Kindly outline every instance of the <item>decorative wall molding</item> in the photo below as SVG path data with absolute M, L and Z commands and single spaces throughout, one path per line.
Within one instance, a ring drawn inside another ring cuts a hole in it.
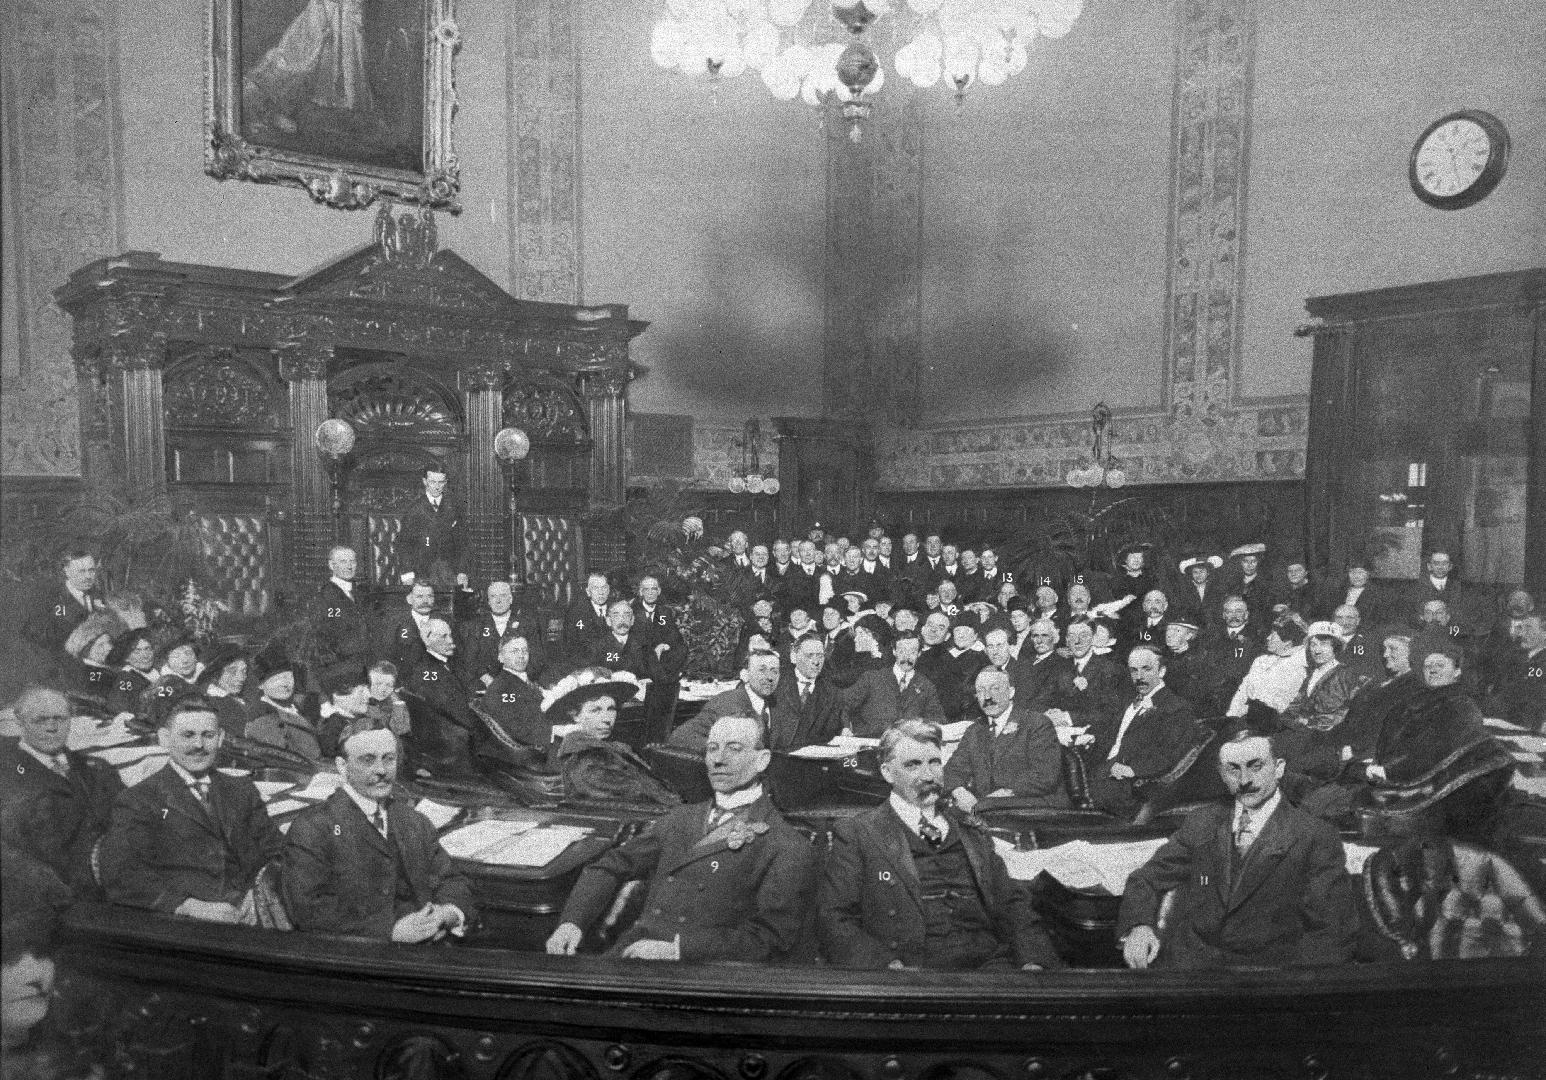
M 0 471 L 7 475 L 76 475 L 81 469 L 80 431 L 69 319 L 53 306 L 53 290 L 79 265 L 123 248 L 121 163 L 116 60 L 115 4 L 102 0 L 14 0 L 0 6 L 0 66 L 4 72 L 5 178 L 11 221 L 7 223 L 8 259 L 14 268 L 14 292 L 5 302 L 6 318 L 15 318 L 19 350 L 5 357 L 0 404 Z
M 578 304 L 581 288 L 580 216 L 579 73 L 575 26 L 575 0 L 511 0 L 505 27 L 509 74 L 507 107 L 510 126 L 508 174 L 509 252 L 511 292 L 519 298 Z
M 1175 55 L 1162 410 L 1117 412 L 1110 425 L 1111 448 L 1133 484 L 1293 479 L 1303 476 L 1308 413 L 1304 399 L 1250 401 L 1238 398 L 1252 82 L 1256 47 L 1255 0 L 1176 0 Z M 910 430 L 897 427 L 883 430 L 877 440 L 878 486 L 885 491 L 1061 485 L 1067 470 L 1089 454 L 1089 418 L 1083 414 Z

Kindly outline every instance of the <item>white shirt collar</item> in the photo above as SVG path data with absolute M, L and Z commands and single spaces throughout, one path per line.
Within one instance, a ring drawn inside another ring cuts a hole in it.
M 342 789 L 361 810 L 369 821 L 373 819 L 379 805 L 376 800 L 364 795 L 352 787 L 346 780 L 340 785 Z
M 276 701 L 266 695 L 260 698 L 261 702 L 270 706 L 276 710 L 289 713 L 298 714 L 298 710 L 294 704 L 293 700 L 289 702 L 283 703 Z
M 916 673 L 915 670 L 904 670 L 898 665 L 894 664 L 892 670 L 894 678 L 900 683 L 905 678 L 910 681 Z
M 916 835 L 920 835 L 920 824 L 923 818 L 922 808 L 908 802 L 893 791 L 889 797 L 890 806 L 906 826 Z M 930 820 L 943 834 L 948 833 L 949 825 L 944 816 L 938 813 L 936 803 L 936 812 Z
M 738 792 L 724 793 L 715 792 L 714 803 L 717 808 L 723 810 L 736 810 L 750 805 L 763 797 L 764 791 L 760 782 Z
M 437 653 L 432 650 L 427 650 L 427 655 L 445 664 L 449 664 L 449 658 Z
M 1278 806 L 1282 798 L 1282 791 L 1280 787 L 1266 802 L 1251 812 L 1251 820 L 1254 837 L 1260 837 L 1263 828 Z M 1245 807 L 1236 800 L 1232 818 L 1232 832 L 1238 831 L 1240 820 Z
M 55 766 L 57 757 L 52 757 L 41 752 L 24 741 L 19 741 L 20 748 L 52 771 Z M 58 756 L 62 757 L 66 751 L 62 749 Z
M 191 786 L 203 780 L 210 780 L 212 776 L 212 770 L 196 777 L 174 760 L 169 759 L 168 764 L 181 779 L 184 784 Z
M 347 595 L 352 596 L 352 592 L 353 582 L 335 576 L 330 578 L 331 582 Z
M 755 710 L 760 713 L 766 708 L 766 704 L 765 699 L 752 690 L 749 685 L 742 683 L 743 687 Z
M 1012 722 L 1013 714 L 1013 703 L 1001 714 L 995 718 L 989 718 L 989 721 L 992 734 L 996 735 L 1000 733 L 1005 726 Z

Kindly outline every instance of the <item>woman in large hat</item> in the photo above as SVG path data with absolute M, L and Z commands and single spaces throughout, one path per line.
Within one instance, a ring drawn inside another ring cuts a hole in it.
M 93 614 L 76 626 L 64 642 L 64 650 L 78 663 L 67 673 L 68 689 L 85 695 L 104 705 L 115 684 L 115 672 L 107 661 L 114 647 L 115 634 L 122 628 L 115 616 Z
M 114 685 L 108 696 L 108 708 L 115 714 L 126 712 L 142 715 L 144 696 L 153 684 L 156 651 L 153 637 L 147 629 L 129 630 L 117 639 L 105 661 L 114 672 Z
M 622 704 L 643 698 L 644 686 L 628 672 L 612 673 L 601 667 L 582 668 L 559 680 L 546 695 L 542 711 L 558 725 L 571 724 L 555 753 L 567 801 L 621 803 L 648 809 L 666 810 L 680 803 L 680 798 L 655 776 L 646 763 L 631 748 L 610 738 Z
M 250 664 L 246 654 L 236 646 L 221 646 L 212 653 L 198 681 L 214 709 L 227 737 L 242 737 L 249 717 L 250 706 L 242 695 L 247 685 Z

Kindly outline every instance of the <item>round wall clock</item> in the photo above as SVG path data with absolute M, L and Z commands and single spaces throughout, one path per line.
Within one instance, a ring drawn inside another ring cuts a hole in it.
M 1437 119 L 1423 132 L 1412 149 L 1409 161 L 1409 179 L 1414 192 L 1423 202 L 1440 209 L 1459 209 L 1473 205 L 1495 189 L 1505 173 L 1510 149 L 1509 135 L 1501 121 L 1489 113 L 1478 110 L 1461 110 Z

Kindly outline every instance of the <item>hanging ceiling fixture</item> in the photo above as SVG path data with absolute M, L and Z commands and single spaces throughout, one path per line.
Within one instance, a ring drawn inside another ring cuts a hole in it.
M 886 66 L 922 89 L 942 83 L 953 90 L 958 106 L 973 82 L 997 87 L 1026 66 L 1028 51 L 1037 37 L 1061 38 L 1081 14 L 1083 0 L 755 0 L 665 0 L 668 13 L 654 24 L 650 51 L 657 64 L 712 83 L 755 69 L 775 99 L 790 101 L 798 97 L 813 107 L 832 99 L 839 100 L 853 140 L 859 141 L 859 123 L 870 114 L 873 100 L 886 81 Z

